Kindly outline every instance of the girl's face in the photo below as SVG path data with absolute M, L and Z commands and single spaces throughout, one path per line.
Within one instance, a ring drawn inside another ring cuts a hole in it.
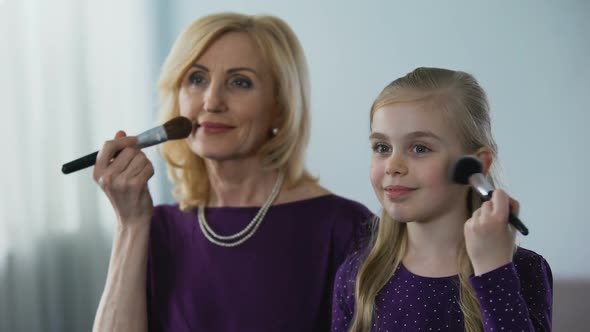
M 271 128 L 275 126 L 277 111 L 275 93 L 276 88 L 269 66 L 254 42 L 247 33 L 231 32 L 222 36 L 209 47 L 195 62 L 185 75 L 180 86 L 179 97 L 180 114 L 197 123 L 187 140 L 192 151 L 201 157 L 218 161 L 238 159 L 254 156 L 262 144 L 270 138 Z
M 432 109 L 422 102 L 412 102 L 408 103 L 398 103 L 383 107 L 375 111 L 372 119 L 370 140 L 373 152 L 371 163 L 371 181 L 376 194 L 383 207 L 392 219 L 401 222 L 425 222 L 442 217 L 459 209 L 465 209 L 466 187 L 452 183 L 449 179 L 449 170 L 455 160 L 464 154 L 459 140 L 449 124 L 449 119 L 444 116 L 441 110 Z

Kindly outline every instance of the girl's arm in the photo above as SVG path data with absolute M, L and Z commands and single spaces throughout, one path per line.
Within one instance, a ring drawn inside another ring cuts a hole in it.
M 519 249 L 514 255 L 515 230 L 507 223 L 510 205 L 518 215 L 518 202 L 514 201 L 503 190 L 495 190 L 491 200 L 482 204 L 465 224 L 464 228 L 467 251 L 475 273 L 471 278 L 471 283 L 475 291 L 481 307 L 484 329 L 486 331 L 551 331 L 552 277 L 550 268 L 542 257 L 530 251 Z
M 552 274 L 548 263 L 540 256 L 532 252 L 520 248 L 513 262 L 479 276 L 472 276 L 470 280 L 480 304 L 485 331 L 551 331 L 552 313 Z
M 348 332 L 353 316 L 355 283 L 354 278 L 355 274 L 353 270 L 354 265 L 353 265 L 355 253 L 353 253 L 339 268 L 336 274 L 334 286 L 332 305 L 332 313 L 331 332 Z

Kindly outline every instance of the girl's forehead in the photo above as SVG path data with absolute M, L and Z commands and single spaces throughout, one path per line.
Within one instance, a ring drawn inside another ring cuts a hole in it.
M 430 107 L 425 103 L 421 102 L 408 102 L 406 103 L 398 103 L 387 105 L 376 110 L 373 115 L 371 126 L 373 132 L 382 132 L 389 135 L 395 134 L 395 136 L 402 135 L 406 133 L 418 131 L 428 131 L 440 136 L 452 134 L 452 129 L 447 117 L 441 109 Z

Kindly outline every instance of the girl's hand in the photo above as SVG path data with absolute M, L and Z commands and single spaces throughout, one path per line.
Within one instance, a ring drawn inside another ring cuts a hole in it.
M 100 186 L 108 197 L 120 222 L 124 224 L 139 220 L 149 220 L 152 214 L 153 204 L 147 183 L 154 173 L 153 166 L 142 151 L 133 147 L 137 142 L 137 137 L 127 137 L 123 131 L 118 131 L 114 140 L 105 142 L 98 155 L 93 174 L 93 178 Z M 117 151 L 121 151 L 115 158 L 114 156 Z
M 475 275 L 478 276 L 496 269 L 511 262 L 514 252 L 516 231 L 508 222 L 509 209 L 512 207 L 512 211 L 518 216 L 519 204 L 516 200 L 511 199 L 503 190 L 495 190 L 490 201 L 484 202 L 480 208 L 475 211 L 472 216 L 464 225 L 464 232 L 467 250 L 470 259 L 474 269 Z

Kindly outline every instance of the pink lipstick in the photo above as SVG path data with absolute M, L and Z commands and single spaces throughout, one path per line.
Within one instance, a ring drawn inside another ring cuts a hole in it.
M 405 197 L 415 190 L 417 189 L 403 186 L 396 185 L 394 186 L 388 186 L 384 188 L 385 191 L 388 198 L 392 199 L 396 199 L 400 198 Z
M 199 129 L 203 130 L 206 134 L 220 134 L 225 133 L 235 128 L 235 127 L 226 124 L 214 122 L 203 122 L 199 124 Z

